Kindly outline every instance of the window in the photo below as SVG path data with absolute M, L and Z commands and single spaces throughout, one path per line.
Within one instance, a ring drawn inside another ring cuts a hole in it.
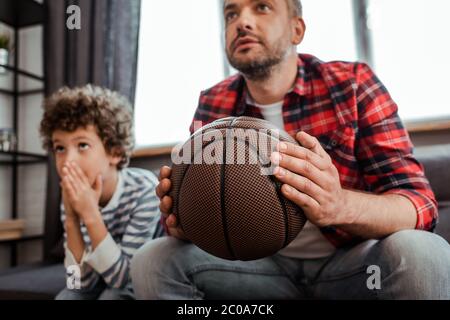
M 224 60 L 221 39 L 221 26 L 219 1 L 205 0 L 174 0 L 170 1 L 142 1 L 140 40 L 135 111 L 136 145 L 141 146 L 157 146 L 174 144 L 189 138 L 189 127 L 198 103 L 200 91 L 212 86 L 224 79 Z
M 173 0 L 171 1 L 142 1 L 140 39 L 135 114 L 136 142 L 137 146 L 158 146 L 175 144 L 188 138 L 189 133 L 188 129 L 198 103 L 200 91 L 210 87 L 224 79 L 225 75 L 224 68 L 225 55 L 223 49 L 222 12 L 221 0 Z M 351 4 L 351 0 L 340 1 L 330 0 L 302 0 L 308 28 L 306 37 L 298 51 L 313 54 L 324 60 L 356 60 L 356 55 Z
M 445 16 L 450 10 L 450 0 L 436 0 L 429 2 L 422 0 L 359 0 L 302 0 L 307 29 L 304 41 L 298 48 L 299 52 L 312 54 L 324 61 L 339 60 L 350 61 L 367 60 L 399 106 L 400 117 L 406 121 L 450 117 L 450 109 L 445 95 L 450 71 L 450 41 L 446 41 L 446 31 L 450 29 L 450 20 Z M 227 74 L 237 72 L 227 65 L 223 47 L 222 13 L 221 0 L 174 0 L 170 1 L 142 1 L 140 42 L 135 117 L 137 146 L 152 146 L 173 145 L 188 138 L 188 129 L 198 103 L 200 91 L 210 87 L 224 79 Z M 355 29 L 357 3 L 367 15 L 358 10 L 358 34 Z
M 320 0 L 302 0 L 303 10 L 303 15 L 306 25 L 306 32 L 304 40 L 298 48 L 299 52 L 312 54 L 324 61 L 340 60 L 351 61 L 357 60 L 357 56 L 352 5 L 352 0 Z
M 431 1 L 419 0 L 370 0 L 369 5 L 369 27 L 371 31 L 374 62 L 374 66 L 377 74 L 399 106 L 399 113 L 403 120 L 412 121 L 450 117 L 450 106 L 448 100 L 447 91 L 450 83 L 448 79 L 450 72 L 450 41 L 446 40 L 450 29 L 450 21 L 447 16 L 450 11 L 450 0 L 435 0 Z

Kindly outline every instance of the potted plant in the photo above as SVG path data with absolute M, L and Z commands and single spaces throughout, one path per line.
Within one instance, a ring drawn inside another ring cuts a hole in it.
M 6 34 L 0 34 L 0 65 L 8 65 L 9 61 L 10 38 L 10 36 Z M 0 66 L 0 73 L 4 73 L 6 71 L 5 68 L 4 68 Z

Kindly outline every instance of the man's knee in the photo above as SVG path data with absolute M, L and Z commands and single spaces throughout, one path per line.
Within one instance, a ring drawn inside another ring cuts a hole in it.
M 437 235 L 429 232 L 414 230 L 404 230 L 396 233 L 380 241 L 374 253 L 381 259 L 380 263 L 381 271 L 388 284 L 395 285 L 399 290 L 406 289 L 411 297 L 424 298 L 430 297 L 435 298 L 448 298 L 450 290 L 450 246 L 444 239 Z
M 450 246 L 444 239 L 434 233 L 416 230 L 405 230 L 393 234 L 385 239 L 381 240 L 379 244 L 382 250 L 388 252 L 393 256 L 402 257 L 402 258 L 412 262 L 422 262 L 424 259 L 432 261 L 436 260 L 441 261 L 448 260 L 450 252 Z
M 164 237 L 150 241 L 139 249 L 134 255 L 131 261 L 130 272 L 134 289 L 137 297 L 145 297 L 149 299 L 150 291 L 158 286 L 158 281 L 160 281 L 164 273 L 174 266 L 179 256 L 182 254 L 185 243 L 173 237 Z

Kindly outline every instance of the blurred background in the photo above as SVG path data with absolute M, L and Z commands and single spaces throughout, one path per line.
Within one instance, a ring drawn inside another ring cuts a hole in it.
M 229 65 L 224 54 L 222 9 L 221 0 L 0 0 L 0 271 L 13 267 L 61 262 L 61 226 L 59 220 L 59 187 L 51 156 L 42 149 L 38 131 L 43 98 L 64 85 L 73 86 L 91 83 L 119 91 L 130 99 L 134 106 L 136 141 L 137 145 L 132 164 L 145 166 L 157 172 L 161 164 L 170 164 L 170 149 L 187 138 L 200 93 L 235 72 Z M 450 144 L 450 104 L 447 93 L 450 82 L 450 41 L 446 40 L 450 29 L 450 0 L 302 0 L 307 31 L 304 41 L 298 48 L 299 52 L 312 54 L 324 61 L 338 60 L 366 62 L 373 68 L 398 105 L 400 114 L 416 147 Z M 79 13 L 79 30 L 74 22 Z M 3 278 L 0 272 L 0 298 Z

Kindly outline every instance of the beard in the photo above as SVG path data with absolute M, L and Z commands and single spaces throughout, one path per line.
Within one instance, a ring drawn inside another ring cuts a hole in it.
M 260 47 L 263 51 L 256 58 L 244 60 L 234 56 L 234 50 L 233 45 L 231 50 L 227 49 L 227 57 L 231 66 L 243 74 L 247 79 L 254 81 L 263 81 L 269 78 L 274 68 L 280 64 L 284 60 L 288 53 L 290 48 L 280 39 L 277 43 L 270 47 L 258 38 L 260 42 Z M 242 34 L 235 41 L 240 37 L 248 34 Z

